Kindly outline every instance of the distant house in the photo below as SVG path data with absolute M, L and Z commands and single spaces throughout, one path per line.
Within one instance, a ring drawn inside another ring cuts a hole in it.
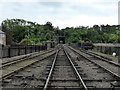
M 1 31 L 5 33 L 6 41 L 6 45 L 11 45 L 12 43 L 12 34 L 11 30 L 7 29 L 3 27 L 1 27 Z
M 6 36 L 4 32 L 0 29 L 0 44 L 5 45 L 6 45 Z

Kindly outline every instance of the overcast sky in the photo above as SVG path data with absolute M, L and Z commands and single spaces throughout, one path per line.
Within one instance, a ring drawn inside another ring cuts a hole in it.
M 107 25 L 105 24 L 113 25 L 117 25 L 118 23 L 118 1 L 120 0 L 0 0 L 0 23 L 7 18 L 10 19 L 16 18 L 23 19 L 30 21 L 36 22 L 40 24 L 44 24 L 48 21 L 52 22 L 53 26 L 58 26 L 61 28 L 70 27 L 75 26 L 73 27 L 80 26 L 91 26 L 96 24 L 100 25 L 102 24 Z

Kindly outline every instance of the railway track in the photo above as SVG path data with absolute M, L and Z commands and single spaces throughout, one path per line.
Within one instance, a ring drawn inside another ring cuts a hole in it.
M 8 75 L 5 77 L 2 77 L 2 81 L 0 83 L 2 84 L 3 88 L 20 88 L 29 90 L 30 89 L 41 89 L 45 90 L 52 89 L 56 89 L 58 88 L 63 89 L 82 90 L 89 90 L 92 88 L 105 88 L 118 90 L 115 88 L 120 88 L 119 84 L 115 84 L 120 81 L 120 77 L 115 73 L 101 65 L 93 61 L 95 61 L 92 56 L 91 56 L 86 53 L 81 52 L 72 48 L 65 46 L 57 48 L 59 49 L 59 50 L 51 52 L 41 55 L 38 57 L 34 57 L 34 59 L 32 58 L 25 62 L 24 63 L 20 62 L 19 65 L 17 63 L 9 66 L 9 65 L 3 68 L 10 67 L 12 68 L 10 68 L 5 69 L 8 71 Z M 69 53 L 73 52 L 79 57 L 75 58 L 72 55 L 74 55 Z M 22 68 L 16 71 L 15 67 L 19 66 Z M 9 76 L 9 72 L 10 74 L 12 76 Z M 10 69 L 10 73 L 8 70 Z M 15 71 L 11 71 L 11 69 L 13 70 Z M 2 75 L 4 76 L 6 74 Z
M 106 61 L 101 60 L 93 56 L 88 55 L 88 54 L 83 52 L 82 50 L 82 52 L 73 48 L 69 47 L 72 51 L 73 51 L 79 56 L 77 60 L 76 61 L 81 67 L 84 72 L 82 73 L 85 75 L 86 79 L 83 79 L 88 86 L 91 85 L 96 88 L 96 87 L 99 88 L 111 88 L 112 86 L 117 87 L 119 87 L 120 89 L 120 83 L 119 85 L 120 79 L 120 77 L 118 73 L 119 66 L 118 65 L 114 65 L 114 63 L 110 63 Z M 90 84 L 87 83 L 89 82 Z
M 76 64 L 72 61 L 67 53 L 67 52 L 62 49 L 61 50 L 56 52 L 57 53 L 47 58 L 45 58 L 45 60 L 40 61 L 27 67 L 20 71 L 15 75 L 6 79 L 3 80 L 3 87 L 6 88 L 30 88 L 28 89 L 35 88 L 42 88 L 44 90 L 54 88 L 65 88 L 63 89 L 70 88 L 79 88 L 77 89 L 83 88 L 83 90 L 87 90 L 87 88 L 84 83 L 78 71 L 79 69 Z
M 44 54 L 47 53 L 54 51 L 52 50 L 48 50 L 50 51 L 45 51 L 41 53 L 39 52 L 34 53 L 29 55 L 23 56 L 23 57 L 11 60 L 5 60 L 5 62 L 3 61 L 0 67 L 0 68 L 11 65 L 15 63 L 23 61 L 27 59 L 33 58 Z
M 3 79 L 2 83 L 3 89 L 3 90 L 7 88 L 12 89 L 10 88 L 17 89 L 27 89 L 27 90 L 31 89 L 35 89 L 41 86 L 44 86 L 44 81 L 45 81 L 47 77 L 44 76 L 46 76 L 46 72 L 45 71 L 48 65 L 52 62 L 55 55 L 56 54 L 53 54 L 48 57 L 44 58 L 44 60 L 38 61 L 38 62 L 31 65 L 25 68 L 22 68 L 24 69 L 20 71 L 15 75 L 6 79 Z
M 3 64 L 0 68 L 1 73 L 2 71 L 2 77 L 1 75 L 0 80 L 3 79 L 4 79 L 16 74 L 16 73 L 26 67 L 27 67 L 32 64 L 36 63 L 41 60 L 42 60 L 47 57 L 48 57 L 56 52 L 54 51 L 48 51 L 46 52 L 45 52 L 41 54 L 32 55 L 32 56 L 25 58 L 21 60 L 22 59 L 18 60 L 14 60 L 5 64 Z
M 44 90 L 48 89 L 47 88 L 51 89 L 52 88 L 64 88 L 62 89 L 69 88 L 67 89 L 73 88 L 71 89 L 75 88 L 80 89 L 80 88 L 84 90 L 88 90 L 79 73 L 77 68 L 75 67 L 77 67 L 73 62 L 67 53 L 67 52 L 62 49 L 59 51 L 58 50 L 58 54 L 57 52 L 53 62 L 51 68 L 50 66 L 50 71 L 46 81 L 45 83 Z
M 95 52 L 86 51 L 79 49 L 81 51 L 85 53 L 95 57 L 101 60 L 112 64 L 116 66 L 119 66 L 120 68 L 120 64 L 116 62 L 112 61 L 112 59 L 108 58 L 98 54 L 94 53 Z
M 116 63 L 112 61 L 110 61 L 106 59 L 101 58 L 101 57 L 90 53 L 82 50 L 78 51 L 79 50 L 73 50 L 79 52 L 79 54 L 80 54 L 87 59 L 90 60 L 95 63 L 100 65 L 101 66 L 102 66 L 107 69 L 114 73 L 115 75 L 116 73 L 116 76 L 120 77 L 119 74 L 118 70 L 120 69 L 120 64 Z

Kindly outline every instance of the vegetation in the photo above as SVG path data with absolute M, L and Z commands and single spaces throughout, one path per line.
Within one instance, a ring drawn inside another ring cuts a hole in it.
M 101 25 L 102 26 L 95 25 L 92 27 L 86 27 L 82 26 L 76 27 L 67 27 L 64 29 L 59 30 L 58 26 L 57 28 L 53 27 L 51 22 L 47 22 L 45 25 L 41 25 L 35 22 L 32 22 L 21 19 L 7 19 L 2 22 L 2 29 L 5 33 L 6 32 L 8 39 L 13 39 L 8 41 L 12 41 L 11 45 L 12 44 L 23 44 L 42 45 L 40 44 L 44 41 L 48 42 L 47 41 L 51 42 L 52 41 L 58 36 L 65 36 L 67 42 L 83 42 L 88 41 L 96 43 L 103 42 L 111 43 L 115 42 L 119 42 L 120 44 L 120 33 L 119 26 L 115 25 L 111 26 L 109 25 L 105 25 L 107 26 Z M 11 36 L 12 38 L 9 37 Z
M 77 27 L 73 28 L 75 27 L 70 27 L 72 28 L 68 27 L 66 28 L 61 30 L 63 36 L 64 34 L 66 37 L 66 41 L 69 42 L 85 42 L 87 41 L 95 43 L 101 43 L 99 42 L 106 43 L 112 43 L 116 42 L 120 43 L 120 34 L 119 25 L 112 25 L 114 26 L 106 25 L 107 26 L 102 25 L 101 27 L 97 25 L 92 26 L 94 27 L 85 27 L 81 26 Z
M 38 45 L 42 43 L 44 41 L 52 41 L 55 35 L 56 35 L 55 32 L 56 28 L 53 27 L 51 22 L 47 22 L 45 25 L 41 25 L 34 22 L 26 21 L 22 19 L 12 19 L 10 20 L 8 19 L 2 22 L 2 27 L 3 31 L 7 33 L 10 32 L 12 33 L 12 40 L 9 40 L 13 42 L 10 44 L 27 44 Z

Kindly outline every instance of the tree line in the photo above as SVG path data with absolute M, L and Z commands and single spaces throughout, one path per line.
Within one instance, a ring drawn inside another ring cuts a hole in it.
M 58 34 L 55 34 L 57 30 L 56 29 L 58 28 L 53 27 L 51 22 L 47 22 L 46 24 L 42 25 L 39 24 L 35 22 L 28 21 L 21 19 L 6 19 L 8 20 L 4 20 L 1 25 L 2 27 L 2 31 L 6 32 L 7 38 L 7 43 L 10 44 L 24 44 L 37 45 L 41 45 L 43 41 L 53 41 L 54 37 L 55 36 Z
M 66 41 L 69 42 L 85 42 L 87 41 L 95 43 L 120 43 L 120 26 L 118 25 L 110 25 L 112 26 L 108 25 L 104 25 L 98 26 L 99 25 L 95 25 L 92 27 L 87 27 L 89 26 L 85 27 L 84 26 L 74 27 L 66 27 L 66 28 L 61 30 L 62 35 L 66 36 Z
M 54 27 L 51 22 L 47 22 L 46 24 L 42 25 L 39 24 L 35 22 L 28 21 L 21 19 L 6 19 L 8 20 L 4 20 L 1 25 L 2 29 L 2 31 L 6 32 L 7 39 L 7 43 L 12 44 L 24 44 L 37 45 L 41 45 L 43 41 L 48 42 L 54 41 L 58 36 L 65 36 L 66 38 L 66 42 L 70 43 L 71 42 L 85 42 L 87 41 L 95 43 L 101 43 L 99 42 L 106 43 L 112 43 L 116 42 L 120 43 L 120 32 L 119 25 L 111 25 L 113 26 L 107 25 L 100 25 L 102 26 L 95 25 L 92 27 L 86 27 L 82 26 L 76 27 L 67 27 L 63 29 L 60 30 L 59 27 Z

